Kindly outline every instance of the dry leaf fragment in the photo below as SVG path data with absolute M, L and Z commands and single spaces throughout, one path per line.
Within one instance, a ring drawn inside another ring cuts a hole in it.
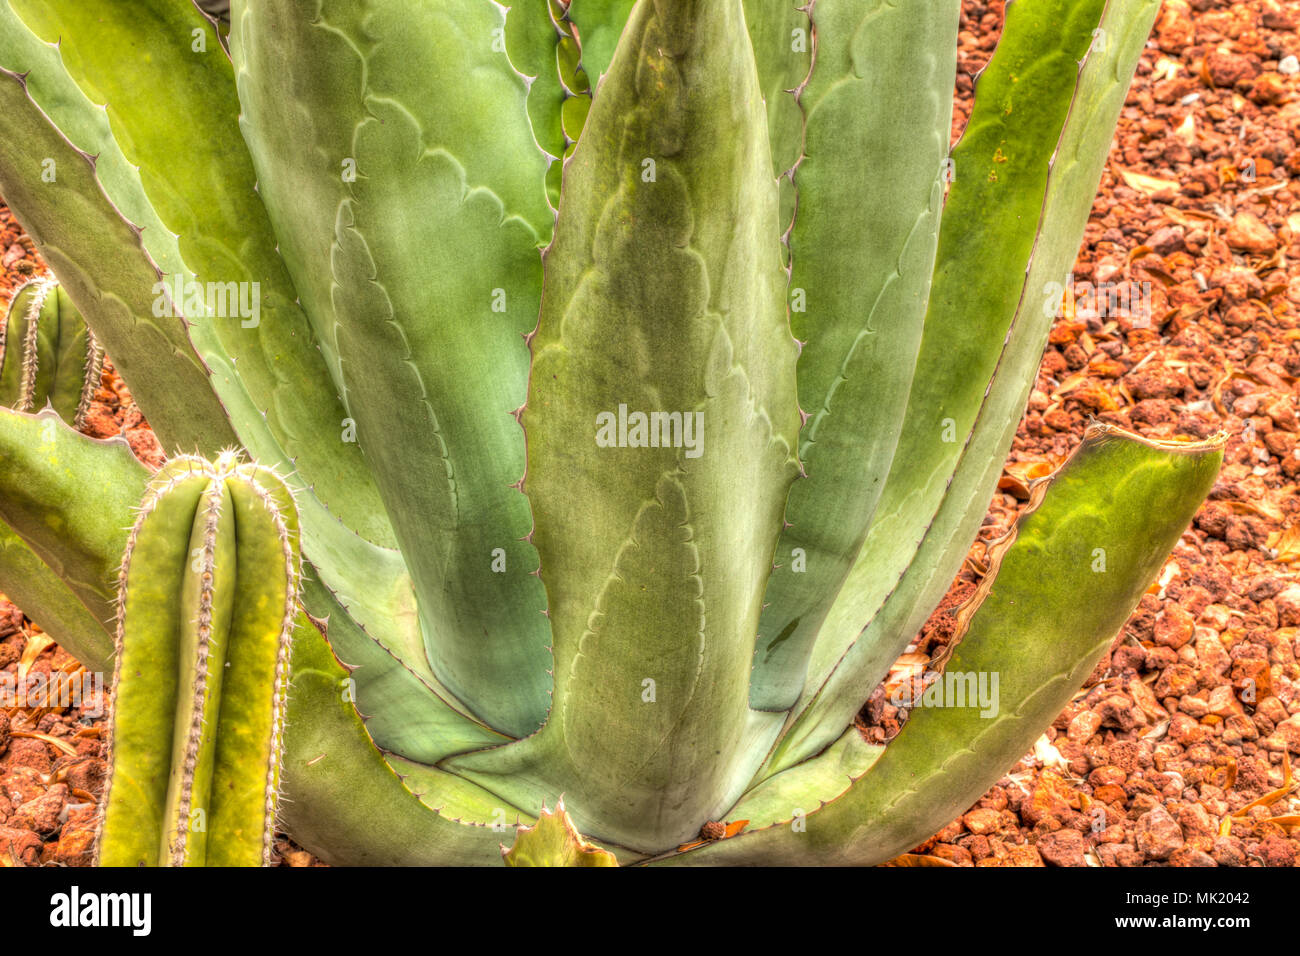
M 58 749 L 71 756 L 77 755 L 76 749 L 65 741 L 47 734 L 39 732 L 13 729 L 10 736 L 38 739 Z
M 1292 563 L 1300 559 L 1300 525 L 1293 525 L 1284 529 L 1275 541 L 1270 541 L 1270 546 L 1277 550 L 1277 556 L 1274 560 L 1279 563 Z
M 33 633 L 28 637 L 27 642 L 19 662 L 17 677 L 19 686 L 23 684 L 30 669 L 42 652 L 54 645 L 54 640 L 49 635 Z
M 1175 191 L 1180 187 L 1178 182 L 1147 175 L 1120 167 L 1119 172 L 1121 177 L 1128 186 L 1147 195 L 1151 195 L 1168 191 Z

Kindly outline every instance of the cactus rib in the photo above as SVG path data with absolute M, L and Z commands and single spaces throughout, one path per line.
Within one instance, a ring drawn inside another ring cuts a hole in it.
M 33 291 L 24 316 L 25 325 L 22 346 L 22 362 L 20 374 L 20 392 L 16 410 L 21 411 L 31 411 L 35 403 L 36 393 L 36 380 L 38 365 L 38 338 L 41 316 L 45 302 L 52 287 L 52 283 L 39 280 L 31 284 Z

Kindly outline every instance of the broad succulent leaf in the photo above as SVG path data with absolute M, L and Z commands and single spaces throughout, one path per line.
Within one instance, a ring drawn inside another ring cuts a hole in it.
M 813 61 L 814 36 L 807 5 L 800 0 L 744 0 L 744 11 L 758 70 L 760 87 L 766 103 L 771 154 L 780 189 L 780 230 L 786 240 L 795 215 L 796 199 L 794 169 L 803 155 L 805 124 L 804 112 L 798 101 L 798 91 L 808 79 Z
M 598 87 L 606 73 L 610 70 L 611 62 L 637 0 L 569 0 L 567 17 L 577 26 L 581 48 L 581 65 L 593 87 Z
M 976 593 L 957 613 L 959 629 L 943 673 L 971 679 L 972 697 L 913 708 L 901 734 L 859 775 L 848 769 L 844 791 L 821 808 L 791 802 L 784 819 L 765 828 L 751 826 L 735 837 L 677 857 L 687 863 L 867 864 L 885 861 L 919 843 L 976 800 L 1021 755 L 1082 684 L 1156 574 L 1216 478 L 1222 458 L 1222 440 L 1186 444 L 1147 441 L 1108 426 L 1096 426 L 1056 475 L 1035 485 L 1029 506 L 1007 537 L 990 549 L 991 567 Z M 988 699 L 975 700 L 975 685 L 996 690 Z
M 559 0 L 518 0 L 508 8 L 505 41 L 512 64 L 528 81 L 528 113 L 534 135 L 539 145 L 552 159 L 547 174 L 548 199 L 552 206 L 558 205 L 562 181 L 562 161 L 569 156 L 579 136 L 590 106 L 591 92 L 589 81 L 579 62 L 579 47 L 573 26 Z
M 0 191 L 15 213 L 123 374 L 136 380 L 134 395 L 157 425 L 158 436 L 167 446 L 212 449 L 234 441 L 234 433 L 207 381 L 206 369 L 188 341 L 180 318 L 155 317 L 153 288 L 162 275 L 142 247 L 138 230 L 124 219 L 98 186 L 93 158 L 70 143 L 48 122 L 27 94 L 23 77 L 0 67 Z M 36 172 L 53 164 L 57 181 L 45 184 Z M 174 356 L 172 361 L 157 363 L 158 356 Z M 94 263 L 93 274 L 79 264 Z
M 35 551 L 4 522 L 0 520 L 0 576 L 6 596 L 18 606 L 33 609 L 27 613 L 31 620 L 69 652 L 82 661 L 94 660 L 111 648 L 111 635 L 104 622 L 96 618 L 54 571 L 42 561 Z
M 808 660 L 825 619 L 859 553 L 888 474 L 903 421 L 930 288 L 945 182 L 959 3 L 955 1 L 865 5 L 855 0 L 820 0 L 813 9 L 813 67 L 796 100 L 803 117 L 803 150 L 793 174 L 798 206 L 789 238 L 791 331 L 802 344 L 798 363 L 799 403 L 806 420 L 798 449 L 805 474 L 791 489 L 759 631 L 750 704 L 761 710 L 785 711 L 794 705 L 803 687 Z
M 98 441 L 77 434 L 50 409 L 34 415 L 0 408 L 0 518 L 63 582 L 97 621 L 108 623 L 115 618 L 116 572 L 131 523 L 130 512 L 140 498 L 149 475 L 122 439 Z M 93 630 L 82 637 L 70 634 L 68 649 L 90 666 L 101 665 L 112 651 Z
M 522 336 L 534 326 L 541 282 L 540 244 L 550 232 L 553 215 L 545 196 L 546 158 L 531 137 L 524 84 L 505 54 L 502 10 L 487 3 L 447 0 L 418 7 L 388 1 L 358 5 L 276 2 L 234 5 L 232 40 L 247 138 L 285 258 L 320 335 L 346 356 L 341 371 L 359 442 L 375 474 L 415 584 L 430 661 L 441 682 L 489 724 L 508 734 L 530 733 L 545 719 L 548 686 L 546 600 L 529 534 L 529 504 L 515 486 L 524 472 L 524 435 L 511 414 L 524 403 L 529 355 Z M 453 112 L 421 93 L 431 83 L 460 105 Z M 430 68 L 412 73 L 405 65 L 418 60 Z
M 686 838 L 730 792 L 750 753 L 738 746 L 746 731 L 748 685 L 759 604 L 786 491 L 795 474 L 794 344 L 784 320 L 775 184 L 766 150 L 765 118 L 739 2 L 641 4 L 632 17 L 568 169 L 555 242 L 546 254 L 547 288 L 533 350 L 532 386 L 523 419 L 529 438 L 528 492 L 555 641 L 555 704 L 545 729 L 525 742 L 452 761 L 451 766 L 505 794 L 565 792 L 581 778 L 594 797 L 572 811 L 582 832 L 640 849 Z
M 965 135 L 953 153 L 955 173 L 944 214 L 933 287 L 912 390 L 893 469 L 865 544 L 816 644 L 806 685 L 791 715 L 798 715 L 768 767 L 790 766 L 834 740 L 941 598 L 976 532 L 1022 414 L 1057 303 L 1047 301 L 1047 286 L 1065 274 L 1075 255 L 1110 142 L 1095 131 L 1113 128 L 1158 4 L 1152 0 L 1118 3 L 1021 0 L 1010 5 L 1001 43 L 977 84 L 975 105 Z
M 514 845 L 508 850 L 502 848 L 504 862 L 511 867 L 610 867 L 619 865 L 615 855 L 585 840 L 574 826 L 561 801 L 553 813 L 544 807 L 536 823 L 533 827 L 522 826 L 517 830 Z
M 336 661 L 326 637 L 302 619 L 295 631 L 285 749 L 282 819 L 286 829 L 328 863 L 356 865 L 499 865 L 501 839 L 517 821 L 532 822 L 527 813 L 511 814 L 502 800 L 457 777 L 428 785 L 419 797 L 408 788 L 374 745 L 348 694 L 348 672 Z M 458 808 L 471 801 L 485 813 L 477 817 L 446 812 L 449 791 L 456 790 Z
M 187 282 L 171 281 L 174 308 L 185 311 L 200 354 L 221 353 L 238 371 L 230 377 L 245 390 L 261 421 L 237 429 L 242 434 L 260 425 L 269 430 L 274 442 L 251 442 L 263 460 L 282 465 L 292 461 L 315 493 L 351 527 L 383 544 L 392 540 L 374 484 L 355 444 L 341 440 L 347 418 L 299 305 L 294 287 L 276 249 L 276 243 L 238 127 L 238 103 L 232 65 L 209 23 L 191 4 L 157 0 L 111 0 L 91 5 L 72 0 L 14 0 L 12 7 L 36 36 L 58 44 L 61 63 L 85 92 L 104 107 L 127 161 L 139 167 L 142 187 L 164 227 L 176 236 Z M 196 305 L 189 279 L 221 293 L 210 297 L 222 314 L 206 315 Z M 127 65 L 122 51 L 137 51 Z

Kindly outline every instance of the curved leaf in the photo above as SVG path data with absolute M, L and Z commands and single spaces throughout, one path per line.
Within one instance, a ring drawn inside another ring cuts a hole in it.
M 943 694 L 913 709 L 903 731 L 842 795 L 800 817 L 788 806 L 785 819 L 766 828 L 750 828 L 735 837 L 669 859 L 692 864 L 874 864 L 910 849 L 963 811 L 1023 755 L 1086 679 L 1156 574 L 1216 479 L 1223 454 L 1222 437 L 1203 443 L 1151 442 L 1110 427 L 1096 426 L 1057 474 L 1035 486 L 1030 506 L 1009 536 L 993 550 L 993 566 L 970 602 L 957 612 L 962 628 L 944 670 Z M 779 773 L 762 786 L 773 785 L 785 775 Z
M 14 11 L 41 39 L 58 44 L 58 61 L 92 99 L 104 106 L 114 137 L 128 162 L 139 167 L 139 182 L 166 230 L 175 236 L 186 272 L 169 276 L 173 302 L 190 319 L 190 335 L 201 355 L 218 354 L 239 371 L 213 381 L 219 392 L 245 391 L 255 410 L 243 415 L 241 396 L 231 402 L 237 430 L 260 460 L 301 474 L 297 480 L 359 533 L 384 545 L 393 541 L 376 489 L 355 444 L 345 440 L 348 419 L 296 295 L 256 188 L 252 163 L 240 137 L 234 72 L 212 24 L 190 3 L 167 0 L 107 0 L 91 5 L 75 0 L 11 0 Z M 99 153 L 99 143 L 82 146 Z
M 1112 130 L 1158 4 L 1155 0 L 1110 0 L 1099 28 L 1102 1 L 1022 0 L 1010 5 L 1001 43 L 978 85 L 974 110 L 962 141 L 954 151 L 955 176 L 944 213 L 934 283 L 911 396 L 895 461 L 864 547 L 818 639 L 805 688 L 785 738 L 769 763 L 769 770 L 788 766 L 823 748 L 842 731 L 945 592 L 979 526 L 1030 391 L 1056 306 L 1051 291 L 1075 256 L 1111 139 L 1097 131 Z M 1098 28 L 1106 41 L 1094 42 Z
M 769 711 L 793 707 L 803 688 L 809 658 L 826 617 L 860 551 L 892 462 L 903 421 L 930 290 L 943 194 L 955 66 L 958 0 L 863 3 L 859 0 L 819 0 L 812 10 L 815 64 L 797 99 L 804 121 L 804 152 L 793 173 L 799 201 L 789 241 L 792 264 L 790 291 L 792 332 L 802 343 L 798 366 L 799 400 L 806 417 L 798 450 L 806 474 L 792 486 L 759 631 L 751 705 Z
M 796 470 L 795 346 L 784 320 L 776 201 L 763 109 L 739 0 L 677 0 L 638 6 L 566 172 L 566 187 L 555 240 L 546 257 L 547 283 L 537 335 L 528 405 L 522 413 L 530 450 L 526 482 L 555 638 L 555 706 L 539 735 L 499 749 L 448 760 L 444 765 L 532 810 L 563 792 L 577 825 L 591 837 L 649 851 L 683 840 L 738 794 L 762 748 L 741 748 L 749 723 L 747 689 L 763 581 L 768 571 L 785 495 Z
M 244 128 L 285 259 L 320 333 L 336 347 L 358 438 L 379 486 L 414 580 L 430 663 L 441 682 L 478 717 L 505 734 L 529 734 L 545 719 L 548 686 L 546 600 L 529 542 L 529 504 L 516 488 L 524 469 L 524 436 L 511 414 L 524 402 L 529 357 L 523 336 L 534 324 L 540 289 L 539 236 L 548 233 L 554 217 L 545 197 L 545 160 L 528 123 L 525 85 L 505 55 L 503 11 L 493 4 L 455 0 L 423 4 L 304 4 L 278 1 L 234 4 L 232 51 L 238 71 Z

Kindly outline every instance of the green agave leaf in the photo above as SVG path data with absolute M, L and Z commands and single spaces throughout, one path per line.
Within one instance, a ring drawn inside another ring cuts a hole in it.
M 860 551 L 890 468 L 902 425 L 930 289 L 944 188 L 943 163 L 948 151 L 959 4 L 957 0 L 864 4 L 857 0 L 818 0 L 812 15 L 815 28 L 815 65 L 797 100 L 804 116 L 803 153 L 794 172 L 799 206 L 788 241 L 792 259 L 790 290 L 792 334 L 802 342 L 798 370 L 800 405 L 807 419 L 800 436 L 800 459 L 806 474 L 791 489 L 774 569 L 765 594 L 750 702 L 758 710 L 788 710 L 802 692 L 809 656 L 826 617 Z M 787 56 L 797 64 L 805 57 L 796 51 Z M 769 3 L 785 10 L 785 0 Z
M 315 618 L 328 621 L 328 637 L 332 651 L 348 667 L 351 695 L 371 737 L 385 753 L 407 756 L 411 762 L 433 764 L 450 754 L 506 743 L 510 739 L 490 729 L 465 712 L 437 681 L 424 658 L 417 622 L 412 610 L 406 620 L 389 623 L 375 622 L 367 628 L 354 614 L 357 605 L 348 606 L 319 582 L 309 579 L 304 584 L 303 603 Z
M 748 684 L 760 599 L 787 489 L 796 472 L 795 346 L 784 320 L 776 191 L 756 73 L 738 1 L 641 4 L 635 13 L 566 171 L 566 188 L 554 244 L 546 253 L 547 285 L 537 334 L 528 406 L 522 414 L 530 451 L 526 481 L 555 641 L 556 703 L 542 732 L 516 744 L 447 761 L 442 765 L 530 809 L 563 792 L 583 833 L 639 850 L 656 850 L 690 836 L 721 805 L 734 801 L 763 748 L 741 748 L 749 729 Z M 648 440 L 649 412 L 668 430 Z
M 769 771 L 792 765 L 837 737 L 945 592 L 979 526 L 1024 407 L 1056 307 L 1049 290 L 1067 271 L 1076 253 L 1110 141 L 1097 131 L 1112 129 L 1158 5 L 1154 0 L 1116 0 L 1103 6 L 1102 1 L 1020 0 L 1010 6 L 1000 45 L 978 83 L 973 115 L 953 156 L 956 177 L 947 199 L 929 308 L 906 417 L 892 470 L 864 547 L 817 641 L 806 687 L 793 712 L 792 725 L 768 765 Z
M 509 850 L 502 848 L 503 861 L 510 867 L 617 867 L 618 861 L 614 854 L 586 841 L 576 829 L 567 813 L 561 799 L 553 813 L 543 808 L 536 824 L 532 827 L 522 826 L 517 830 L 515 842 Z
M 50 409 L 34 415 L 0 408 L 0 520 L 9 527 L 82 603 L 96 621 L 113 621 L 117 571 L 131 523 L 131 512 L 140 499 L 149 475 L 123 439 L 95 440 L 76 433 Z M 66 647 L 91 669 L 102 669 L 113 649 L 95 632 L 71 635 Z M 39 604 L 21 605 L 39 620 L 44 608 Z M 0 586 L 9 593 L 15 582 L 4 580 Z
M 163 226 L 163 235 L 148 240 L 162 246 L 173 236 L 185 267 L 169 275 L 168 291 L 176 309 L 185 312 L 196 348 L 216 372 L 214 384 L 232 412 L 233 425 L 259 459 L 301 476 L 295 482 L 325 502 L 348 526 L 383 545 L 394 542 L 379 496 L 356 444 L 347 440 L 348 419 L 276 246 L 276 239 L 257 191 L 251 160 L 240 139 L 234 71 L 211 23 L 190 3 L 167 0 L 105 0 L 92 6 L 76 0 L 12 0 L 13 10 L 39 39 L 58 43 L 58 63 L 36 63 L 43 74 L 65 70 L 97 104 L 104 104 L 113 138 L 139 175 L 104 185 L 114 199 L 139 181 Z M 7 40 L 9 57 L 37 61 L 17 37 Z M 98 154 L 104 145 L 101 140 L 77 145 Z M 72 111 L 70 98 L 63 98 L 61 115 Z
M 577 45 L 571 34 L 571 29 L 557 0 L 516 0 L 508 6 L 505 39 L 507 52 L 513 65 L 528 82 L 528 113 L 536 141 L 554 161 L 563 159 L 571 142 L 576 140 L 581 128 L 578 115 L 585 117 L 584 103 L 589 105 L 590 99 L 585 76 L 577 63 Z M 558 188 L 548 196 L 553 207 L 558 204 Z M 549 242 L 549 231 L 543 238 Z
M 126 159 L 114 138 L 107 112 L 83 93 L 64 65 L 57 46 L 47 43 L 29 29 L 7 3 L 0 3 L 0 67 L 24 76 L 29 96 L 66 138 L 81 150 L 94 156 L 96 176 L 104 191 L 125 218 L 140 227 L 146 250 L 165 274 L 184 270 L 175 236 L 165 229 L 144 192 L 139 171 Z
M 332 655 L 326 640 L 308 619 L 300 619 L 295 630 L 283 773 L 282 822 L 299 843 L 333 865 L 490 865 L 500 861 L 500 841 L 517 818 L 500 798 L 449 775 L 430 781 L 419 797 L 409 790 L 375 747 L 351 701 L 347 672 Z M 448 805 L 451 793 L 460 816 L 437 809 Z M 473 817 L 466 808 L 477 808 Z
M 1059 473 L 1034 487 L 1030 505 L 1011 533 L 994 550 L 991 570 L 958 617 L 964 627 L 944 668 L 944 696 L 913 709 L 903 731 L 843 794 L 802 816 L 793 812 L 807 801 L 789 793 L 785 819 L 766 828 L 752 827 L 732 838 L 671 858 L 669 862 L 700 864 L 873 864 L 887 860 L 919 843 L 964 810 L 1022 755 L 1083 683 L 1157 573 L 1215 480 L 1224 454 L 1222 437 L 1203 443 L 1154 442 L 1105 426 L 1095 426 Z M 749 801 L 800 769 L 800 765 L 761 784 Z
M 528 112 L 534 135 L 539 145 L 553 158 L 562 158 L 566 144 L 561 118 L 565 94 L 557 66 L 556 56 L 562 34 L 551 16 L 550 0 L 517 0 L 507 7 L 505 43 L 511 63 L 528 81 Z
M 774 170 L 778 177 L 781 191 L 780 223 L 782 235 L 787 238 L 794 217 L 796 200 L 793 171 L 803 155 L 805 118 L 795 93 L 809 77 L 813 61 L 814 35 L 806 3 L 802 0 L 744 0 L 745 15 L 760 78 L 760 85 L 767 107 L 769 133 Z
M 30 33 L 4 3 L 0 8 L 0 64 L 26 74 L 27 89 L 34 100 L 80 148 L 96 154 L 95 175 L 114 205 L 139 226 L 147 252 L 167 272 L 188 280 L 193 277 L 182 262 L 176 236 L 161 224 L 140 183 L 140 171 L 126 160 L 112 135 L 106 112 L 85 97 L 64 68 L 57 49 Z M 356 567 L 366 568 L 368 593 L 383 596 L 401 588 L 402 568 L 387 559 L 390 553 L 360 540 L 328 512 L 297 471 L 290 468 L 269 429 L 264 411 L 251 400 L 232 362 L 212 336 L 213 324 L 191 325 L 190 330 L 209 370 L 210 381 L 247 448 L 263 462 L 278 462 L 295 486 L 304 525 L 304 547 L 333 588 L 343 588 Z M 129 328 L 99 325 L 117 354 L 132 345 Z M 161 437 L 171 434 L 170 422 L 160 420 L 157 403 L 140 399 Z M 203 436 L 212 444 L 190 445 L 214 452 L 221 447 L 220 435 Z M 71 220 L 52 222 L 52 228 L 79 230 L 84 224 Z M 151 379 L 137 383 L 136 396 L 150 394 Z M 100 310 L 98 317 L 106 322 L 113 317 Z M 386 523 L 385 515 L 377 514 L 377 521 Z M 349 437 L 346 427 L 339 437 Z
M 729 819 L 748 821 L 748 827 L 756 829 L 787 823 L 794 818 L 807 815 L 844 793 L 850 785 L 870 769 L 884 751 L 884 747 L 867 744 L 856 727 L 851 725 L 839 739 L 819 755 L 773 776 L 746 793 L 733 809 L 726 814 Z
M 593 86 L 598 85 L 609 70 L 618 43 L 637 0 L 570 0 L 566 17 L 576 26 L 581 50 L 581 64 L 586 76 L 590 78 Z
M 122 375 L 133 383 L 133 394 L 166 446 L 215 450 L 235 440 L 220 403 L 208 385 L 206 369 L 191 346 L 180 318 L 154 316 L 155 292 L 161 274 L 142 246 L 138 228 L 125 220 L 99 187 L 94 159 L 68 142 L 28 96 L 23 77 L 0 67 L 0 192 L 91 326 L 96 329 Z M 54 170 L 54 182 L 42 181 L 42 170 Z M 83 269 L 82 263 L 95 263 L 94 274 Z M 158 362 L 160 356 L 171 356 L 172 361 Z
M 529 370 L 525 334 L 534 327 L 540 292 L 539 244 L 554 220 L 545 193 L 546 158 L 534 141 L 528 119 L 525 85 L 505 55 L 503 11 L 495 5 L 455 0 L 420 5 L 320 3 L 319 13 L 282 1 L 235 5 L 232 37 L 245 129 L 286 261 L 318 328 L 337 348 L 358 440 L 376 476 L 413 578 L 430 662 L 440 682 L 481 719 L 501 732 L 518 735 L 535 731 L 546 715 L 548 686 L 546 602 L 529 536 L 529 505 L 516 487 L 524 472 L 524 436 L 512 414 L 524 401 Z
M 112 637 L 106 623 L 97 618 L 41 559 L 29 545 L 0 520 L 0 591 L 26 613 L 39 627 L 79 660 L 106 661 L 112 653 Z

